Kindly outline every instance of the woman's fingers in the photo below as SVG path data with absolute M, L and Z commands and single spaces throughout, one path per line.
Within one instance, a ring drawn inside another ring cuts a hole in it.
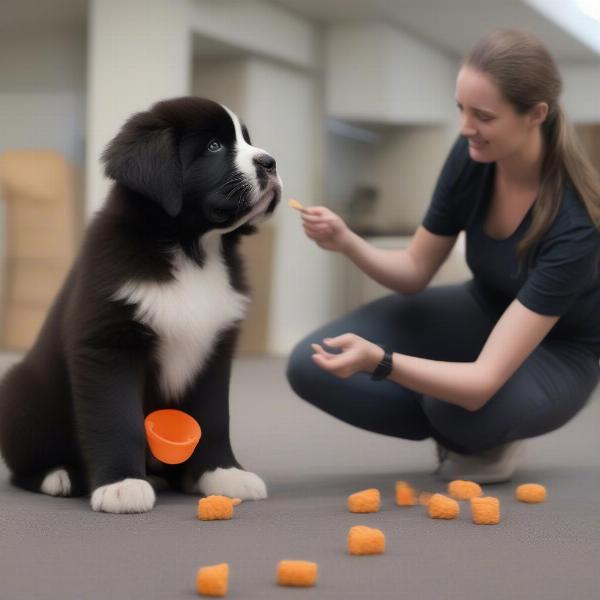
M 335 216 L 331 215 L 320 214 L 316 215 L 304 212 L 301 214 L 303 222 L 308 223 L 323 223 L 327 222 L 327 223 L 331 222 L 335 220 Z
M 334 356 L 333 355 L 325 351 L 319 344 L 314 343 L 310 345 L 316 353 L 326 358 L 332 356 Z
M 331 225 L 328 223 L 303 223 L 303 227 L 306 229 L 313 230 L 318 230 L 331 229 Z
M 316 227 L 304 227 L 305 232 L 309 235 L 325 235 L 330 234 L 331 230 L 329 226 L 320 226 Z
M 324 369 L 337 375 L 345 377 L 352 373 L 353 357 L 347 353 L 325 355 L 314 353 L 313 359 L 317 365 Z
M 339 367 L 339 355 L 335 355 L 324 353 L 315 352 L 312 357 L 315 362 L 320 366 L 325 369 L 329 371 L 335 372 Z
M 308 215 L 319 216 L 326 214 L 328 211 L 325 207 L 319 206 L 311 206 L 309 207 L 305 207 L 305 209 L 302 213 L 303 218 Z
M 344 349 L 351 345 L 355 340 L 355 334 L 347 333 L 341 335 L 334 338 L 325 338 L 322 342 L 326 345 L 333 348 L 340 348 Z
M 328 240 L 330 236 L 328 232 L 327 231 L 323 232 L 307 231 L 305 233 L 310 239 L 318 241 L 324 241 Z

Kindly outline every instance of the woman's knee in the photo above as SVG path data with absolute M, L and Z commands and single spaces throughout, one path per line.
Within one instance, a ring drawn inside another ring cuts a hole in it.
M 477 452 L 492 448 L 510 441 L 538 436 L 559 428 L 571 419 L 585 404 L 597 383 L 598 371 L 595 361 L 591 363 L 591 367 L 582 377 L 581 360 L 574 368 L 555 348 L 553 352 L 546 348 L 538 347 L 528 359 L 480 410 L 471 412 L 446 402 L 428 397 L 423 399 L 423 409 L 432 426 L 442 436 L 470 452 Z
M 439 432 L 440 436 L 466 452 L 475 453 L 499 446 L 509 440 L 510 427 L 492 407 L 487 405 L 477 411 L 469 411 L 445 401 L 429 397 L 424 397 L 422 404 L 423 411 L 428 419 L 433 430 Z
M 286 370 L 286 377 L 292 389 L 297 395 L 306 400 L 311 401 L 314 396 L 316 387 L 314 382 L 318 379 L 320 369 L 314 362 L 312 358 L 312 349 L 308 341 L 304 340 L 298 344 L 292 351 L 289 357 Z

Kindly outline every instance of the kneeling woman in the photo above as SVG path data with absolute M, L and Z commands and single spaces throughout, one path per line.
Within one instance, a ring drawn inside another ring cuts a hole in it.
M 440 462 L 438 473 L 444 479 L 473 479 L 483 483 L 509 479 L 515 468 L 522 440 L 552 431 L 566 423 L 585 405 L 600 377 L 600 181 L 578 146 L 559 103 L 561 80 L 556 64 L 541 41 L 518 30 L 496 30 L 479 41 L 466 58 L 457 76 L 456 93 L 462 133 L 449 153 L 425 217 L 406 250 L 376 249 L 351 231 L 337 214 L 321 206 L 303 211 L 303 224 L 306 235 L 324 249 L 342 252 L 372 279 L 399 293 L 374 301 L 312 333 L 295 347 L 288 364 L 288 380 L 298 396 L 350 424 L 379 433 L 414 440 L 433 438 L 438 443 Z M 466 232 L 467 262 L 474 278 L 462 284 L 425 289 L 450 252 L 460 231 Z

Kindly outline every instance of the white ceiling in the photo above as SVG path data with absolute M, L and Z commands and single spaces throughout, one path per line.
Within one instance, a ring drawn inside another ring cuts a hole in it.
M 518 27 L 528 30 L 542 38 L 557 59 L 564 62 L 579 61 L 599 61 L 600 57 L 570 34 L 560 28 L 521 0 L 271 0 L 276 4 L 287 7 L 297 14 L 327 24 L 346 22 L 385 22 L 394 24 L 442 50 L 457 57 L 463 56 L 482 34 L 495 27 Z M 565 0 L 545 0 L 549 2 L 561 2 Z
M 383 21 L 392 23 L 444 51 L 458 57 L 463 55 L 482 33 L 494 27 L 503 26 L 516 26 L 532 31 L 541 37 L 559 61 L 599 61 L 599 56 L 573 36 L 527 5 L 527 0 L 271 0 L 272 3 L 281 5 L 300 15 L 320 23 L 327 24 L 343 22 L 372 22 Z M 87 19 L 87 0 L 0 0 L 0 31 L 15 32 L 22 28 L 73 26 L 84 27 Z M 548 2 L 562 2 L 566 0 L 544 0 Z

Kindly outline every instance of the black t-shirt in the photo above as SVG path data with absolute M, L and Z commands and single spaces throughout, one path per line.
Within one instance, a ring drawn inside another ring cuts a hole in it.
M 531 208 L 512 235 L 505 239 L 492 238 L 484 232 L 485 215 L 491 198 L 495 167 L 495 163 L 477 163 L 470 158 L 467 139 L 461 136 L 454 145 L 445 163 L 435 189 L 431 203 L 423 221 L 423 226 L 432 233 L 447 236 L 455 236 L 463 229 L 466 234 L 466 261 L 473 275 L 476 288 L 498 318 L 515 298 L 532 311 L 541 314 L 561 317 L 547 338 L 567 340 L 585 344 L 600 356 L 600 233 L 594 225 L 584 205 L 571 184 L 565 186 L 558 214 L 550 227 L 521 262 L 517 253 L 517 245 L 531 224 Z

